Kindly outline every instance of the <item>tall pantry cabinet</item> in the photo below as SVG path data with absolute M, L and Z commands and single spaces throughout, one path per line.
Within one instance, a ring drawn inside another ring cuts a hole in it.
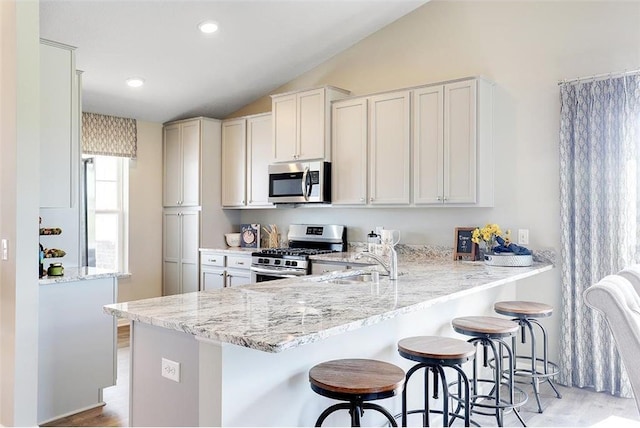
M 199 249 L 205 241 L 211 241 L 217 214 L 215 208 L 220 205 L 220 140 L 221 132 L 220 121 L 201 117 L 166 123 L 163 132 L 163 295 L 175 294 L 195 291 L 199 289 L 198 263 Z

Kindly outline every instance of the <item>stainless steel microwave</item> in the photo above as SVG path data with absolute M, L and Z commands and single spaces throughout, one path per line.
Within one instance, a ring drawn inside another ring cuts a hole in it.
M 331 166 L 330 162 L 320 161 L 310 161 L 308 162 L 295 162 L 269 165 L 268 171 L 269 177 L 269 194 L 268 201 L 276 204 L 283 203 L 289 203 L 293 204 L 302 203 L 331 203 Z

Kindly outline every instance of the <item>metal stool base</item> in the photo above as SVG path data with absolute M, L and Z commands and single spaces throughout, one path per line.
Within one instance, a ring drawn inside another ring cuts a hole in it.
M 351 417 L 351 427 L 360 427 L 360 419 L 363 415 L 365 409 L 368 409 L 377 411 L 385 416 L 389 422 L 391 426 L 396 427 L 398 426 L 393 416 L 383 407 L 377 404 L 373 403 L 357 401 L 354 400 L 347 403 L 338 403 L 331 406 L 326 409 L 321 413 L 316 422 L 315 427 L 321 427 L 325 419 L 331 414 L 339 410 L 349 410 Z

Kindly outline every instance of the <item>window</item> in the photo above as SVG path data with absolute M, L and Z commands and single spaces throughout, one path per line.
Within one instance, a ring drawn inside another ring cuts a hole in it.
M 87 264 L 94 267 L 126 272 L 128 268 L 128 168 L 129 158 L 106 156 L 95 156 L 87 163 L 86 174 L 86 192 L 87 208 L 86 212 L 87 238 Z

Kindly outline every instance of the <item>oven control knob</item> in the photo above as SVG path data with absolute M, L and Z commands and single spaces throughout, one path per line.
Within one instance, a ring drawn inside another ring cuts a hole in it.
M 274 264 L 279 265 L 281 262 L 281 260 L 277 259 L 275 261 L 274 259 Z
M 285 265 L 288 266 L 292 265 L 291 264 L 291 261 L 287 260 L 286 262 L 285 260 Z
M 291 266 L 297 266 L 297 261 L 292 261 L 291 264 Z

